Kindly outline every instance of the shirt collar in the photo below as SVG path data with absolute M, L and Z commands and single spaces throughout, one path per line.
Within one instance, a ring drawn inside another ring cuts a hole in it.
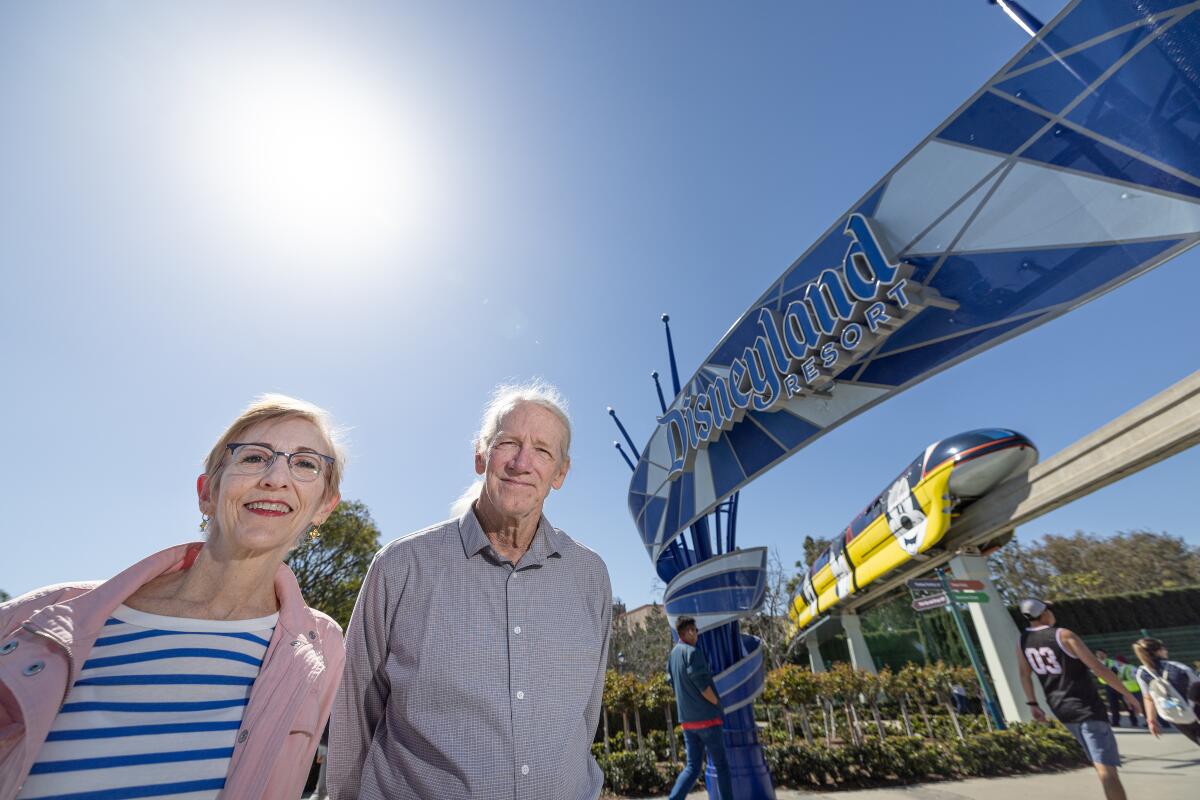
M 538 529 L 528 550 L 521 560 L 521 565 L 540 564 L 552 555 L 558 555 L 561 547 L 560 535 L 543 515 L 539 521 Z
M 526 566 L 532 564 L 539 564 L 552 555 L 561 555 L 562 541 L 562 534 L 553 527 L 544 515 L 539 518 L 538 528 L 528 550 L 521 559 L 519 566 Z M 459 520 L 459 529 L 465 556 L 469 559 L 492 544 L 482 529 L 472 506 Z
M 460 535 L 464 549 L 465 557 L 470 558 L 489 546 L 490 542 L 479 523 L 472 506 L 459 520 Z
M 104 622 L 113 610 L 144 584 L 156 577 L 190 568 L 205 542 L 193 542 L 172 547 L 151 555 L 78 597 L 37 610 L 26 620 L 68 647 L 90 650 Z M 295 575 L 286 564 L 280 563 L 274 577 L 274 587 L 279 605 L 279 626 L 296 636 L 310 629 L 312 617 L 305 603 Z M 70 677 L 72 684 L 82 664 L 74 664 L 75 671 Z

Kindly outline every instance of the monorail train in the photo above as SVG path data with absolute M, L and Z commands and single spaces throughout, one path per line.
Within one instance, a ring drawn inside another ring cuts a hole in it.
M 980 429 L 959 434 L 929 445 L 888 488 L 873 500 L 808 568 L 788 612 L 795 632 L 801 631 L 823 613 L 848 596 L 937 545 L 945 536 L 953 519 L 962 508 L 1013 475 L 1029 469 L 1037 460 L 1037 450 L 1029 439 L 1018 432 L 1005 429 Z

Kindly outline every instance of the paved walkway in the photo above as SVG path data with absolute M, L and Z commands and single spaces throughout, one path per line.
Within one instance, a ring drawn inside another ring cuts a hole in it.
M 877 789 L 828 792 L 779 790 L 777 800 L 927 800 L 1097 800 L 1103 797 L 1099 782 L 1093 769 L 1089 767 L 1083 769 L 1035 775 L 992 778 L 978 778 Z M 1196 800 L 1200 795 L 1200 748 L 1178 733 L 1170 732 L 1157 739 L 1144 730 L 1120 729 L 1116 731 L 1123 760 L 1121 775 L 1129 800 Z M 687 797 L 692 800 L 708 797 L 704 792 L 694 792 Z

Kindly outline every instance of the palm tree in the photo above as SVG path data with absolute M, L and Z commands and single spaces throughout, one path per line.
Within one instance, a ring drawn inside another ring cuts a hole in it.
M 787 664 L 773 671 L 769 677 L 774 676 L 778 700 L 783 707 L 788 730 L 789 742 L 794 739 L 792 716 L 793 709 L 799 710 L 802 732 L 808 745 L 814 744 L 808 714 L 808 707 L 818 696 L 818 682 L 814 673 L 797 665 Z
M 640 710 L 647 706 L 647 696 L 646 685 L 637 675 L 630 675 L 631 680 L 630 695 L 630 701 L 634 715 L 635 721 L 638 750 L 639 754 L 644 751 L 644 742 L 642 726 L 640 716 Z
M 675 702 L 674 692 L 665 672 L 658 672 L 645 685 L 645 701 L 648 708 L 663 707 L 665 711 L 669 751 L 672 762 L 678 761 L 678 753 L 672 712 Z
M 858 745 L 862 743 L 861 730 L 859 730 L 857 717 L 853 706 L 854 700 L 860 692 L 859 680 L 853 667 L 844 663 L 836 663 L 828 672 L 824 673 L 829 697 L 841 705 L 846 718 L 849 737 L 852 743 Z
M 794 732 L 788 707 L 788 701 L 784 684 L 787 668 L 795 665 L 785 665 L 769 671 L 765 678 L 761 704 L 765 709 L 768 715 L 768 728 L 774 725 L 770 712 L 772 707 L 780 708 L 784 716 L 787 734 L 787 740 L 789 744 L 794 740 Z
M 884 729 L 878 705 L 878 698 L 882 688 L 882 682 L 879 675 L 860 669 L 859 674 L 860 687 L 871 710 L 879 739 L 883 741 L 885 737 Z
M 928 693 L 929 679 L 927 673 L 929 668 L 910 663 L 904 666 L 898 675 L 901 683 L 908 687 L 908 691 L 916 701 L 925 724 L 925 729 L 929 737 L 936 738 L 935 731 L 927 709 L 926 700 Z
M 880 685 L 885 694 L 897 702 L 901 712 L 906 735 L 912 736 L 913 732 L 907 706 L 908 696 L 908 685 L 904 671 L 894 672 L 889 667 L 885 667 L 878 674 Z
M 632 751 L 633 747 L 629 719 L 630 712 L 634 713 L 637 726 L 638 748 L 640 752 L 643 746 L 642 740 L 639 709 L 642 704 L 640 680 L 634 675 L 625 673 L 616 673 L 613 684 L 612 705 L 622 716 L 625 751 Z
M 807 745 L 813 745 L 813 739 L 809 719 L 808 708 L 818 698 L 818 685 L 815 674 L 811 670 L 799 669 L 795 670 L 790 683 L 790 695 L 793 703 L 798 707 L 801 717 L 801 726 Z
M 604 738 L 604 749 L 606 754 L 610 754 L 608 711 L 615 706 L 617 696 L 619 692 L 619 673 L 611 669 L 606 671 L 604 684 L 602 714 Z
M 836 733 L 836 720 L 833 710 L 833 702 L 835 693 L 834 678 L 829 672 L 814 673 L 814 683 L 818 701 L 821 709 L 824 730 L 827 746 L 832 746 L 834 737 Z
M 951 696 L 951 686 L 954 681 L 954 669 L 940 661 L 928 669 L 930 676 L 930 687 L 937 698 L 947 709 L 956 734 L 960 740 L 965 740 L 956 709 L 954 707 Z

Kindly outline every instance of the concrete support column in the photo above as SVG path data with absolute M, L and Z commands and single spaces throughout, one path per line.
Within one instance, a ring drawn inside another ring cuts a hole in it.
M 815 637 L 811 636 L 805 640 L 809 655 L 811 669 L 813 673 L 826 672 L 826 666 L 820 651 L 818 642 Z
M 1032 716 L 1020 683 L 1018 658 L 1019 632 L 990 578 L 986 558 L 982 556 L 958 554 L 948 562 L 954 578 L 981 581 L 989 599 L 987 603 L 967 603 L 974 624 L 1005 721 L 1032 721 Z M 1041 690 L 1035 677 L 1034 684 L 1038 699 L 1042 699 Z
M 855 668 L 869 672 L 873 674 L 878 674 L 861 629 L 861 620 L 857 614 L 843 614 L 838 616 L 846 636 L 849 647 L 851 662 Z

